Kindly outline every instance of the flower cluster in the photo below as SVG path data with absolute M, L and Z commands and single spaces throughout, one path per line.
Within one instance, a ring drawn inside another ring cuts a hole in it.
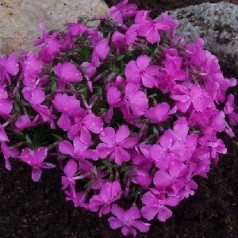
M 13 53 L 0 59 L 0 136 L 1 152 L 5 161 L 5 167 L 10 171 L 12 158 L 18 160 L 32 167 L 32 181 L 40 181 L 43 169 L 51 169 L 58 165 L 62 170 L 62 188 L 68 200 L 73 202 L 75 207 L 81 207 L 98 213 L 100 217 L 107 214 L 111 229 L 121 228 L 123 235 L 137 235 L 137 231 L 148 232 L 151 220 L 155 218 L 163 222 L 172 216 L 171 208 L 176 206 L 184 199 L 194 194 L 198 186 L 195 180 L 196 176 L 207 177 L 212 163 L 218 163 L 219 154 L 226 154 L 227 150 L 223 141 L 219 136 L 221 132 L 233 137 L 234 133 L 231 127 L 238 123 L 238 116 L 234 104 L 234 95 L 226 91 L 236 85 L 236 79 L 224 78 L 216 57 L 203 48 L 204 40 L 198 39 L 193 43 L 186 44 L 182 36 L 176 35 L 177 22 L 168 13 L 164 13 L 157 19 L 150 19 L 148 11 L 138 10 L 136 6 L 125 0 L 110 9 L 110 18 L 101 18 L 98 28 L 87 27 L 88 21 L 81 19 L 76 23 L 67 23 L 65 32 L 57 31 L 49 32 L 44 25 L 40 24 L 42 36 L 34 42 L 38 49 L 37 53 L 23 52 L 20 59 Z

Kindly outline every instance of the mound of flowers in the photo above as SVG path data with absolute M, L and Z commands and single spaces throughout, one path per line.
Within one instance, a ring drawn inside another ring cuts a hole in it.
M 40 24 L 42 36 L 34 42 L 38 49 L 37 53 L 24 51 L 19 58 L 13 53 L 0 59 L 0 132 L 1 154 L 5 161 L 5 168 L 11 171 L 11 160 L 15 159 L 27 164 L 31 169 L 31 177 L 34 182 L 40 181 L 43 170 L 58 167 L 62 170 L 62 188 L 68 201 L 72 201 L 75 207 L 80 207 L 98 213 L 99 217 L 106 215 L 111 229 L 120 228 L 123 235 L 137 235 L 138 230 L 142 232 L 149 232 L 150 222 L 154 219 L 164 222 L 172 216 L 171 208 L 178 206 L 181 201 L 192 195 L 198 187 L 196 177 L 207 177 L 212 163 L 218 163 L 219 154 L 227 154 L 227 149 L 220 136 L 222 132 L 234 137 L 232 127 L 238 123 L 238 116 L 234 108 L 234 96 L 228 91 L 238 83 L 235 78 L 229 79 L 224 77 L 216 57 L 203 48 L 204 43 L 201 38 L 192 43 L 187 44 L 181 36 L 176 35 L 177 22 L 168 13 L 164 13 L 157 19 L 151 19 L 147 10 L 137 10 L 137 6 L 125 0 L 110 9 L 110 17 L 101 17 L 99 27 L 93 28 L 88 26 L 91 20 L 80 18 L 77 23 L 67 23 L 65 31 L 48 32 L 44 25 Z

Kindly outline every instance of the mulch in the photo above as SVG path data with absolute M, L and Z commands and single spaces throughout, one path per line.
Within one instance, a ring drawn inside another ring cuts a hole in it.
M 0 238 L 64 238 L 118 238 L 122 237 L 119 231 L 114 231 L 109 228 L 106 218 L 99 219 L 97 215 L 83 210 L 74 208 L 72 204 L 65 201 L 65 197 L 60 187 L 60 177 L 61 173 L 59 170 L 51 171 L 44 171 L 41 182 L 37 183 L 33 183 L 30 178 L 30 169 L 16 161 L 13 161 L 13 169 L 10 173 L 5 170 L 1 159 L 0 164 Z M 222 156 L 218 165 L 211 170 L 208 179 L 198 179 L 199 188 L 195 195 L 184 201 L 176 208 L 173 210 L 174 214 L 172 218 L 165 223 L 154 222 L 150 231 L 148 234 L 141 234 L 137 237 L 145 238 L 238 238 L 238 144 L 233 140 L 225 139 L 227 147 L 228 145 L 229 154 Z M 185 6 L 205 2 L 201 0 L 182 0 L 178 1 L 170 0 L 131 0 L 130 2 L 136 2 L 141 9 L 148 9 L 152 11 L 153 16 L 157 16 L 160 12 Z M 105 0 L 109 6 L 118 1 L 110 0 Z M 238 4 L 238 0 L 229 1 Z M 224 69 L 225 72 L 229 72 L 229 69 Z M 212 2 L 221 2 L 213 0 Z

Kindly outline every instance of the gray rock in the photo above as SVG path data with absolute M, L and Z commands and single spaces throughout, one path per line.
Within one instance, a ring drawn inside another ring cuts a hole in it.
M 86 16 L 90 18 L 97 16 L 106 15 L 108 12 L 108 8 L 103 0 L 28 0 L 0 0 L 0 27 L 1 31 L 0 36 L 0 53 L 6 54 L 14 50 L 15 51 L 19 52 L 23 49 L 32 50 L 32 41 L 37 38 L 40 34 L 38 27 L 38 22 L 43 22 L 51 29 L 61 29 L 65 23 L 70 21 L 76 22 L 79 16 Z
M 229 69 L 238 74 L 238 5 L 223 2 L 214 4 L 210 3 L 206 3 L 198 5 L 191 6 L 170 11 L 171 14 L 178 20 L 180 25 L 178 31 L 179 34 L 183 34 L 188 42 L 195 40 L 199 36 L 203 38 L 205 42 L 205 47 L 218 57 L 219 60 L 222 65 L 229 68 Z

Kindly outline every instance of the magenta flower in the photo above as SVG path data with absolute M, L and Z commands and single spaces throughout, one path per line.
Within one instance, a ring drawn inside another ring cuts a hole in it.
M 56 94 L 55 98 L 52 101 L 53 106 L 55 107 L 58 112 L 65 113 L 69 115 L 69 116 L 73 116 L 80 115 L 83 113 L 83 109 L 80 106 L 80 101 L 74 96 L 70 96 L 66 94 Z
M 87 209 L 86 198 L 87 200 L 87 194 L 83 192 L 76 192 L 75 187 L 71 186 L 69 190 L 64 190 L 64 192 L 66 195 L 66 200 L 68 201 L 72 201 L 75 207 L 81 207 Z
M 116 48 L 118 52 L 123 51 L 121 50 L 125 49 L 126 45 L 126 39 L 125 35 L 117 31 L 115 31 L 112 36 L 112 42 L 113 44 Z
M 132 235 L 135 237 L 137 234 L 136 228 L 137 229 L 141 232 L 145 233 L 149 231 L 150 225 L 149 223 L 146 223 L 139 220 L 141 217 L 140 211 L 138 209 L 135 205 L 126 211 L 119 207 L 115 204 L 113 204 L 111 210 L 112 214 L 116 217 L 111 217 L 108 219 L 110 227 L 113 229 L 122 228 L 121 231 L 124 236 Z
M 27 128 L 29 128 L 35 125 L 37 121 L 39 118 L 39 116 L 36 116 L 33 121 L 31 121 L 28 115 L 23 115 L 16 121 L 15 125 L 16 129 L 15 130 L 16 132 L 20 132 Z
M 7 80 L 10 85 L 11 82 L 10 75 L 12 76 L 16 76 L 19 71 L 19 65 L 17 60 L 17 56 L 14 52 L 7 57 L 0 58 L 0 82 Z
M 10 113 L 11 113 L 13 106 L 12 102 L 8 99 L 8 94 L 4 87 L 2 86 L 0 86 L 0 117 L 7 118 L 8 118 Z
M 159 189 L 163 189 L 170 186 L 176 194 L 184 187 L 184 183 L 185 183 L 183 176 L 184 175 L 186 171 L 185 172 L 186 167 L 182 162 L 174 160 L 174 161 L 171 162 L 168 171 L 164 170 L 158 170 L 155 174 L 153 180 L 156 188 Z
M 143 188 L 147 188 L 151 183 L 152 180 L 150 175 L 150 171 L 152 164 L 152 160 L 148 157 L 147 159 L 146 157 L 142 155 L 137 155 L 139 156 L 133 157 L 132 161 L 133 165 L 136 165 L 135 172 L 133 173 L 132 182 L 138 184 Z
M 95 66 L 98 67 L 99 67 L 100 63 L 101 63 L 100 60 L 105 60 L 110 51 L 110 48 L 108 44 L 108 39 L 104 38 L 105 39 L 100 40 L 95 47 L 93 51 L 92 57 L 92 61 Z
M 90 112 L 91 113 L 89 113 L 84 117 L 83 121 L 83 125 L 90 131 L 96 134 L 98 134 L 102 132 L 103 130 L 103 122 L 101 118 L 96 116 L 96 115 Z
M 174 206 L 178 205 L 179 201 L 177 197 L 167 197 L 166 199 L 166 195 L 164 193 L 160 193 L 158 192 L 154 189 L 152 189 L 152 190 L 144 194 L 142 198 L 142 202 L 144 205 L 141 210 L 142 216 L 148 220 L 152 220 L 157 214 L 157 219 L 162 222 L 164 222 L 169 218 L 172 216 L 172 211 L 166 206 Z
M 190 91 L 189 88 L 183 85 L 178 85 L 176 86 L 172 95 L 171 98 L 175 100 L 177 108 L 182 112 L 186 112 L 189 108 L 192 105 L 195 110 L 199 112 L 202 112 L 208 108 L 212 108 L 213 106 L 212 98 L 206 95 L 204 88 L 203 90 L 200 86 L 193 84 L 195 85 L 192 85 Z
M 182 60 L 179 56 L 175 55 L 166 54 L 166 59 L 164 63 L 165 67 L 165 70 L 169 77 L 173 78 L 174 81 L 184 81 L 187 77 L 187 75 L 185 71 L 181 69 L 182 65 Z
M 80 150 L 82 151 L 77 151 L 77 141 L 76 140 L 75 145 L 73 145 L 69 142 L 65 140 L 63 141 L 61 141 L 59 145 L 59 152 L 63 153 L 61 154 L 69 155 L 76 160 L 80 162 L 80 169 L 84 172 L 91 172 L 93 168 L 92 164 L 84 158 L 90 158 L 86 155 L 92 156 L 92 152 L 91 154 L 90 151 L 86 149 Z M 96 153 L 94 153 L 94 159 Z M 78 138 L 75 139 L 78 140 Z M 76 148 L 74 148 L 75 146 Z
M 3 126 L 0 124 L 0 142 L 8 142 L 9 140 L 7 135 L 5 131 Z
M 103 130 L 103 126 L 104 124 L 101 118 L 102 117 L 98 117 L 90 111 L 87 114 L 82 116 L 83 117 L 75 118 L 75 124 L 72 126 L 71 127 L 68 133 L 68 137 L 71 139 L 73 139 L 79 133 L 81 129 L 85 129 L 90 131 L 96 134 L 100 134 Z
M 23 88 L 22 93 L 24 97 L 29 103 L 33 105 L 40 104 L 45 101 L 45 93 L 42 88 L 35 86 L 28 86 Z
M 66 23 L 66 25 L 68 29 L 68 30 L 67 34 L 74 37 L 79 35 L 82 34 L 87 33 L 88 30 L 86 26 L 80 23 L 77 23 L 74 22 L 70 23 Z
M 135 170 L 135 175 L 136 176 L 132 177 L 132 182 L 140 185 L 143 189 L 148 188 L 148 187 L 151 183 L 152 180 L 150 175 L 149 172 L 142 168 L 138 168 L 136 169 Z
M 170 35 L 173 36 L 176 30 L 176 29 L 178 26 L 179 25 L 177 20 L 173 19 L 173 17 L 172 16 L 167 13 L 169 12 L 163 12 L 165 13 L 161 13 L 160 21 L 163 22 L 164 22 L 169 26 L 170 30 Z
M 238 124 L 238 113 L 235 113 L 234 110 L 234 95 L 230 94 L 227 98 L 227 100 L 225 104 L 224 110 L 225 114 L 227 114 L 229 118 L 229 122 L 231 126 L 236 126 L 234 125 Z
M 83 128 L 80 132 L 80 136 L 75 136 L 73 140 L 73 145 L 69 142 L 65 140 L 61 141 L 59 144 L 59 151 L 63 154 L 69 155 L 73 158 L 79 161 L 81 166 L 82 170 L 87 172 L 92 171 L 92 164 L 85 159 L 98 160 L 99 154 L 98 156 L 98 151 L 94 149 L 89 149 L 89 145 L 90 146 L 92 142 L 91 135 L 87 129 Z
M 69 131 L 72 125 L 71 121 L 67 113 L 63 113 L 60 117 L 58 121 L 57 120 L 57 125 L 62 129 L 65 131 Z
M 145 117 L 149 118 L 153 123 L 159 123 L 163 122 L 167 120 L 169 116 L 170 115 L 176 112 L 176 108 L 175 107 L 170 110 L 170 107 L 168 103 L 164 102 L 162 103 L 160 103 L 155 106 L 148 109 L 145 114 Z
M 51 63 L 55 57 L 56 57 L 60 54 L 60 50 L 61 46 L 60 42 L 55 38 L 57 36 L 53 36 L 55 37 L 52 37 L 45 42 L 43 47 L 40 50 L 38 54 L 40 60 L 41 59 L 43 62 L 47 63 Z
M 46 106 L 45 105 L 33 104 L 32 107 L 34 110 L 38 112 L 40 116 L 44 123 L 45 122 L 49 122 L 51 126 L 52 130 L 53 129 L 55 128 L 54 121 L 53 121 L 56 117 L 52 114 L 51 110 Z
M 177 149 L 174 137 L 171 131 L 167 131 L 160 137 L 159 142 L 159 144 L 156 144 L 152 145 L 151 150 L 150 148 L 151 157 L 154 161 L 156 165 L 159 169 L 168 169 L 169 165 L 170 162 L 176 159 L 178 159 Z
M 132 25 L 131 25 L 128 29 L 125 34 L 125 38 L 127 45 L 131 46 L 132 45 L 135 43 L 138 36 L 138 25 L 134 24 Z
M 99 195 L 94 195 L 89 201 L 88 208 L 92 211 L 96 212 L 100 207 L 99 213 L 99 217 L 110 212 L 111 208 L 111 204 L 116 201 L 120 199 L 122 192 L 120 183 L 117 181 L 111 182 L 113 183 L 107 182 L 101 189 Z
M 42 169 L 51 169 L 55 167 L 56 166 L 50 163 L 44 162 L 43 162 L 47 157 L 48 148 L 44 147 L 39 147 L 39 148 L 33 151 L 31 149 L 27 148 L 22 150 L 20 156 L 19 155 L 20 160 L 26 163 L 32 167 L 32 179 L 34 182 L 38 182 L 40 180 L 42 172 Z
M 73 83 L 80 82 L 82 81 L 82 77 L 81 73 L 73 63 L 69 62 L 66 62 L 62 63 L 58 63 L 54 68 L 54 73 L 58 76 L 59 80 L 59 86 L 61 89 L 65 89 L 64 88 L 67 83 Z
M 97 169 L 96 173 L 93 174 L 96 174 L 96 179 L 94 176 L 93 180 L 94 180 L 92 184 L 91 188 L 95 190 L 99 190 L 104 186 L 106 182 L 107 182 L 109 181 L 105 178 L 106 174 L 105 176 L 106 172 L 101 169 Z
M 169 29 L 169 24 L 168 26 L 167 22 L 163 22 L 158 20 L 152 20 L 148 19 L 148 17 L 149 11 L 138 11 L 136 15 L 135 22 L 135 23 L 139 25 L 138 30 L 138 35 L 141 36 L 145 37 L 148 42 L 152 44 L 154 44 L 160 41 L 160 38 L 159 31 L 164 31 L 168 29 Z
M 26 58 L 23 63 L 23 82 L 25 86 L 31 85 L 35 84 L 40 72 L 41 72 L 43 65 L 42 61 L 39 60 L 37 56 L 36 56 L 32 53 L 28 53 L 26 56 Z
M 137 116 L 142 116 L 148 108 L 148 99 L 146 95 L 143 91 L 139 90 L 140 88 L 139 84 L 129 83 L 126 85 L 125 92 L 125 108 L 128 113 L 130 113 L 130 109 L 134 115 Z
M 17 149 L 11 146 L 9 146 L 4 142 L 2 142 L 1 145 L 1 151 L 3 155 L 5 162 L 5 167 L 7 170 L 11 170 L 11 165 L 9 159 L 12 158 L 16 158 L 14 159 L 18 158 L 19 153 Z
M 82 68 L 83 66 L 83 70 L 86 75 L 88 78 L 92 78 L 96 73 L 97 67 L 96 69 L 96 65 L 92 62 L 83 62 L 81 65 Z
M 107 86 L 107 100 L 108 104 L 112 107 L 117 107 L 119 106 L 122 99 L 121 99 L 122 97 L 121 93 L 117 87 L 113 86 L 109 86 L 108 88 Z
M 221 139 L 213 138 L 209 143 L 208 141 L 207 146 L 210 147 L 211 151 L 210 150 L 212 160 L 217 164 L 219 159 L 219 155 L 217 154 L 225 154 L 227 153 L 227 149 L 224 143 Z
M 69 186 L 74 186 L 75 184 L 75 179 L 74 177 L 78 169 L 77 167 L 78 167 L 76 162 L 72 160 L 69 160 L 65 166 L 63 170 L 65 175 L 66 176 L 62 176 L 61 181 L 62 181 L 62 185 L 63 185 L 62 189 L 66 189 Z
M 104 129 L 101 133 L 99 137 L 100 137 L 100 140 L 104 143 L 100 143 L 97 147 L 97 151 L 98 149 L 101 158 L 105 158 L 109 156 L 110 156 L 110 160 L 114 160 L 118 164 L 122 164 L 123 162 L 127 162 L 129 161 L 131 157 L 129 151 L 128 153 L 128 149 L 133 149 L 137 142 L 137 138 L 133 137 L 129 138 L 130 132 L 129 128 L 127 126 L 123 125 L 119 127 L 119 128 L 116 133 L 113 128 L 109 127 Z
M 128 4 L 128 0 L 124 0 L 116 5 L 111 7 L 110 11 L 110 15 L 111 19 L 120 25 L 123 25 L 123 21 L 132 16 L 136 13 L 137 7 L 135 4 Z
M 48 34 L 48 30 L 44 24 L 45 23 L 39 23 L 39 24 L 38 26 L 41 31 L 41 35 L 38 39 L 34 40 L 34 46 L 37 46 L 42 44 L 46 41 Z
M 136 60 L 136 61 L 133 60 L 129 62 L 126 66 L 125 71 L 127 82 L 135 83 L 136 84 L 140 84 L 142 80 L 142 84 L 146 87 L 151 88 L 155 86 L 156 82 L 156 77 L 159 73 L 159 69 L 158 66 L 154 65 L 149 65 L 151 60 L 147 55 L 140 55 Z
M 57 35 L 59 34 L 58 32 L 54 32 L 52 35 L 48 34 L 48 30 L 47 29 L 42 22 L 38 25 L 42 32 L 41 38 L 34 41 L 34 45 L 37 45 L 44 44 L 40 50 L 39 51 L 38 56 L 43 62 L 48 63 L 52 62 L 55 57 L 59 55 L 61 46 L 60 42 L 56 39 Z

